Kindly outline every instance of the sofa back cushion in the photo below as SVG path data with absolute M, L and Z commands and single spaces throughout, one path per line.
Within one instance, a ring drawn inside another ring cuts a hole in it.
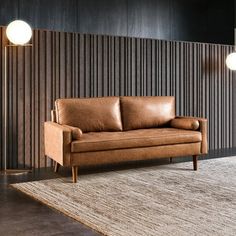
M 80 128 L 84 132 L 109 131 L 122 131 L 122 126 L 120 110 L 120 102 L 119 97 L 102 97 L 100 98 L 87 98 L 65 99 L 59 99 L 55 101 L 56 109 L 56 117 L 57 123 L 64 125 L 68 125 Z
M 121 97 L 121 109 L 123 125 L 123 129 L 126 130 L 138 129 L 147 128 L 161 127 L 167 125 L 171 120 L 171 119 L 175 118 L 175 97 L 165 96 L 157 96 L 155 97 Z

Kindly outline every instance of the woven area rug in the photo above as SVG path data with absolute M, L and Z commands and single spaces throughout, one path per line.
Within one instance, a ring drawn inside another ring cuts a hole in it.
M 79 176 L 79 180 L 77 184 L 71 184 L 71 178 L 62 178 L 24 183 L 14 184 L 13 187 L 73 218 L 87 225 L 105 235 L 116 236 L 129 236 L 188 235 L 221 236 L 236 235 L 236 157 L 227 157 L 218 159 L 204 160 L 199 162 L 200 167 L 198 172 L 192 171 L 192 164 L 191 162 L 133 169 L 96 174 L 92 174 Z

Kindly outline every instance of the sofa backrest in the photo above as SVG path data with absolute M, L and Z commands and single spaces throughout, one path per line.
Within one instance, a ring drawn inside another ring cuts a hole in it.
M 122 131 L 122 124 L 120 110 L 120 101 L 119 97 L 102 97 L 100 98 L 84 98 L 62 99 L 57 99 L 55 103 L 56 109 L 56 119 L 57 123 L 64 125 L 68 125 L 80 128 L 83 132 L 108 131 Z
M 139 129 L 146 128 L 161 127 L 167 125 L 175 116 L 175 98 L 170 96 L 156 96 L 152 97 L 121 97 L 120 99 L 123 128 L 125 130 Z
M 167 126 L 171 119 L 175 118 L 175 98 L 170 96 L 154 96 L 152 97 L 111 97 L 89 98 L 57 99 L 55 103 L 56 109 L 56 122 L 63 125 L 68 125 L 80 128 L 83 132 L 110 131 L 117 131 L 137 129 Z

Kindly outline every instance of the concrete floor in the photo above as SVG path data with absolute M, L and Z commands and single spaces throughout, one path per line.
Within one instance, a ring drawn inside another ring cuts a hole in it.
M 101 235 L 82 224 L 39 202 L 16 190 L 8 185 L 12 183 L 21 182 L 59 177 L 56 173 L 55 175 L 52 170 L 45 169 L 36 172 L 19 176 L 0 176 L 0 236 L 40 236 L 65 235 L 94 236 Z
M 43 236 L 61 235 L 94 236 L 101 235 L 86 226 L 37 201 L 18 191 L 9 186 L 9 184 L 13 183 L 45 179 L 58 178 L 62 176 L 70 176 L 71 174 L 70 169 L 62 168 L 56 175 L 51 168 L 42 168 L 44 169 L 36 170 L 31 173 L 23 175 L 13 176 L 0 175 L 0 236 Z M 81 170 L 79 174 L 86 174 L 98 172 L 110 171 L 114 169 L 135 168 L 151 165 L 156 165 L 169 163 L 167 158 L 162 160 L 156 161 L 141 162 L 123 165 L 96 167 L 94 168 Z M 235 155 L 236 151 L 232 149 L 222 150 L 219 152 L 212 152 L 203 158 L 212 158 Z M 189 158 L 179 158 L 177 159 L 173 159 L 173 162 L 179 162 L 185 160 L 192 160 Z

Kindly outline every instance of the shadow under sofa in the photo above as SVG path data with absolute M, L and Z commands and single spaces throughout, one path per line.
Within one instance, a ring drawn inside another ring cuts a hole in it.
M 191 117 L 184 117 L 176 116 L 175 111 L 175 98 L 170 96 L 136 97 L 124 97 L 75 98 L 67 99 L 58 99 L 55 103 L 55 110 L 52 111 L 52 121 L 45 122 L 44 127 L 45 155 L 49 157 L 55 161 L 55 171 L 58 171 L 59 166 L 68 166 L 72 167 L 72 171 L 73 183 L 77 182 L 78 167 L 81 166 L 113 163 L 160 158 L 168 158 L 193 155 L 193 168 L 197 171 L 197 156 L 207 153 L 207 120 L 203 118 Z

